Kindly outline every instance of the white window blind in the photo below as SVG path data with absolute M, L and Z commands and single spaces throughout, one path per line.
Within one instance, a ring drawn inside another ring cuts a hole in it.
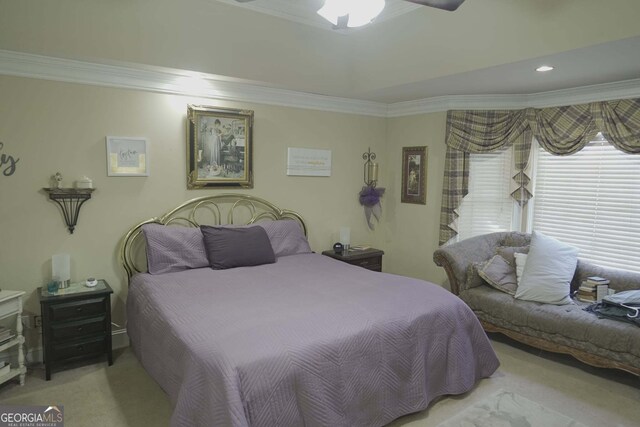
M 458 239 L 462 240 L 474 236 L 501 231 L 508 231 L 512 229 L 512 217 L 514 217 L 514 201 L 510 195 L 510 184 L 512 175 L 512 147 L 501 151 L 483 154 L 470 154 L 470 160 L 469 193 L 463 200 L 458 210 L 459 216 L 457 223 Z
M 591 142 L 582 150 L 575 154 L 567 156 L 554 156 L 540 148 L 538 153 L 532 228 L 581 249 L 579 257 L 601 265 L 640 272 L 640 155 L 631 155 L 621 152 L 600 137 L 598 141 Z

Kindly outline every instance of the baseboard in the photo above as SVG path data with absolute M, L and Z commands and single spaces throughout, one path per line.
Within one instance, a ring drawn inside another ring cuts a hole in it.
M 124 348 L 129 346 L 129 341 L 126 329 L 112 330 L 112 349 L 117 349 Z M 25 360 L 27 365 L 39 364 L 43 363 L 43 350 L 42 346 L 32 348 L 28 349 L 25 355 Z M 17 356 L 15 351 L 10 352 L 5 352 L 0 358 L 0 362 L 5 361 L 9 361 L 11 357 L 11 363 L 17 363 Z

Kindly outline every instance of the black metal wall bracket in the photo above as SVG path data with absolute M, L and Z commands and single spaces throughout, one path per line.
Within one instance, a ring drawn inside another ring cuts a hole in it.
M 65 222 L 71 234 L 73 234 L 78 219 L 81 206 L 88 200 L 91 198 L 91 193 L 96 189 L 92 188 L 81 189 L 73 188 L 43 188 L 43 190 L 49 194 L 49 198 L 60 206 L 64 217 Z

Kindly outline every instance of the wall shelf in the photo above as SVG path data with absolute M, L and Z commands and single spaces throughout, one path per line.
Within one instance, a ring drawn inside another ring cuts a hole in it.
M 91 198 L 91 194 L 96 189 L 92 188 L 81 189 L 75 188 L 43 188 L 44 191 L 48 193 L 50 199 L 59 205 L 63 214 L 65 222 L 71 234 L 73 234 L 78 219 L 81 206 L 88 200 Z

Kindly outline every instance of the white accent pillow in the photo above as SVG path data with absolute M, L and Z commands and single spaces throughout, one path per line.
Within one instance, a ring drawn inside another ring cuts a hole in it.
M 535 231 L 532 234 L 530 250 L 514 297 L 518 299 L 558 305 L 571 304 L 570 293 L 570 284 L 575 272 L 577 264 L 578 249 Z
M 515 260 L 516 266 L 516 280 L 518 284 L 520 283 L 523 271 L 526 264 L 528 254 L 522 253 L 514 253 Z

